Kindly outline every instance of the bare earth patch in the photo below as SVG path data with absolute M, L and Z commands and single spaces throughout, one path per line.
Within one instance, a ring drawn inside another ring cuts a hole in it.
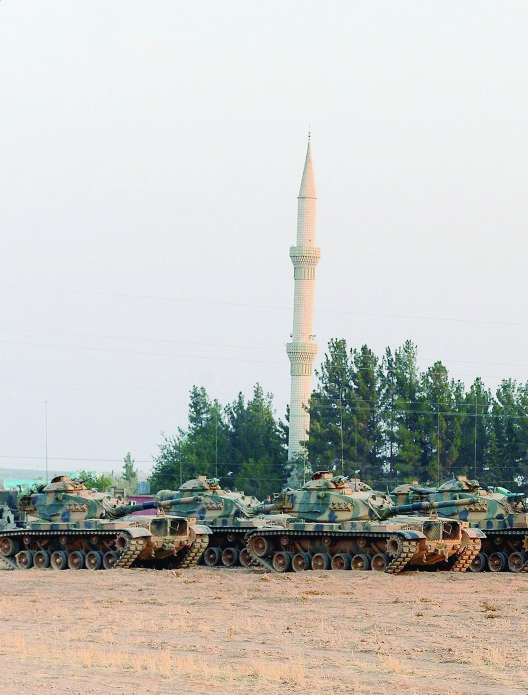
M 369 572 L 313 572 L 277 575 L 250 569 L 199 568 L 179 571 L 119 570 L 105 572 L 36 570 L 0 573 L 0 651 L 3 695 L 62 693 L 66 695 L 100 695 L 104 693 L 201 694 L 244 693 L 274 694 L 321 693 L 377 695 L 508 695 L 519 692 L 528 695 L 528 575 L 494 574 L 404 573 L 397 577 Z

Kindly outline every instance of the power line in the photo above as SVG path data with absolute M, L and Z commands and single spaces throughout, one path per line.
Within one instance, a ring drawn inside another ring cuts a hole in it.
M 99 352 L 125 354 L 130 354 L 150 356 L 157 356 L 180 359 L 204 359 L 211 360 L 211 355 L 179 355 L 172 353 L 162 353 L 146 351 L 116 349 L 112 348 L 104 348 L 83 346 L 61 345 L 42 343 L 34 343 L 22 341 L 18 341 L 0 340 L 0 343 L 14 345 L 24 345 L 34 347 L 42 347 L 60 349 L 82 350 Z M 236 357 L 223 357 L 215 355 L 215 360 L 251 363 L 275 364 L 283 366 L 284 362 L 276 362 L 269 360 L 255 360 Z
M 59 457 L 48 457 L 48 461 L 65 461 L 88 462 L 118 463 L 123 463 L 123 459 L 109 459 L 87 458 Z M 41 456 L 16 456 L 0 455 L 1 459 L 30 460 L 40 461 L 45 459 Z M 148 463 L 153 464 L 152 460 L 142 460 L 134 459 L 134 463 Z
M 182 341 L 167 339 L 161 339 L 125 336 L 118 336 L 94 334 L 78 333 L 59 331 L 52 331 L 39 329 L 35 329 L 0 327 L 0 330 L 15 332 L 35 333 L 39 333 L 51 335 L 59 335 L 71 337 L 94 338 L 101 339 L 131 341 L 183 345 L 241 349 L 262 350 L 283 351 L 283 348 L 259 346 L 241 345 L 223 344 L 202 342 Z M 22 342 L 18 344 L 27 344 L 32 345 L 33 343 Z M 1 342 L 10 342 L 8 341 L 0 341 Z
M 218 301 L 151 295 L 147 295 L 89 290 L 79 290 L 67 288 L 55 288 L 27 285 L 21 285 L 6 283 L 0 283 L 0 287 L 7 287 L 17 289 L 27 289 L 47 292 L 102 296 L 172 302 L 200 304 L 219 306 L 236 306 L 241 307 L 284 310 L 292 311 L 292 305 L 270 305 L 251 303 Z M 506 326 L 521 327 L 528 327 L 528 322 L 512 322 L 472 319 L 460 319 L 449 317 L 441 317 L 417 315 L 393 314 L 387 314 L 368 312 L 356 312 L 348 310 L 317 308 L 314 312 L 325 314 L 340 314 L 354 316 L 362 316 L 366 317 L 430 321 Z

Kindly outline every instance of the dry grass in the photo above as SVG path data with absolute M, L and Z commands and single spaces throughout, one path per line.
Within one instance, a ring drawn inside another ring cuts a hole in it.
M 139 656 L 131 651 L 94 646 L 79 648 L 68 647 L 59 644 L 43 646 L 39 643 L 32 642 L 20 635 L 7 634 L 0 637 L 0 653 L 16 654 L 22 660 L 32 661 L 37 659 L 59 668 L 77 665 L 86 668 L 99 668 L 117 671 L 129 670 L 138 672 L 145 671 L 152 675 L 168 679 L 180 678 L 186 676 L 202 682 L 235 683 L 243 684 L 248 679 L 260 684 L 291 684 L 303 687 L 306 682 L 306 672 L 304 664 L 300 662 L 295 663 L 273 662 L 261 659 L 250 659 L 240 664 L 211 663 L 204 659 L 190 655 L 182 656 L 165 649 L 155 652 L 147 652 Z M 320 676 L 317 682 L 309 681 L 317 686 L 323 684 L 324 676 Z
M 237 693 L 280 694 L 321 693 L 372 695 L 527 695 L 528 628 L 523 600 L 528 578 L 509 575 L 452 576 L 439 574 L 410 574 L 397 577 L 341 572 L 278 576 L 249 571 L 210 570 L 203 568 L 179 573 L 124 570 L 108 573 L 33 572 L 0 574 L 3 592 L 0 602 L 0 656 L 10 673 L 12 688 L 5 695 L 56 693 L 71 695 L 107 693 L 114 683 L 128 690 L 163 695 L 169 692 L 185 692 L 191 695 Z M 48 679 L 57 670 L 71 674 L 65 684 Z M 74 679 L 90 678 L 90 691 L 85 691 Z

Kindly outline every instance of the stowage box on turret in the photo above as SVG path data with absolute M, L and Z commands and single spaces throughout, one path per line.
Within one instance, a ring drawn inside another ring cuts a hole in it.
M 467 522 L 471 527 L 480 529 L 485 532 L 481 550 L 470 565 L 470 570 L 477 572 L 485 570 L 497 571 L 528 572 L 528 507 L 524 493 L 513 493 L 502 487 L 494 487 L 482 488 L 478 481 L 469 479 L 464 475 L 443 484 L 437 488 L 429 488 L 412 485 L 400 486 L 393 491 L 393 497 L 399 501 L 425 500 L 445 503 L 442 514 L 447 517 Z M 465 507 L 456 506 L 462 501 L 472 497 L 474 502 Z
M 299 490 L 289 490 L 275 497 L 273 504 L 265 506 L 269 512 L 275 510 L 294 517 L 273 527 L 256 529 L 245 534 L 247 547 L 252 557 L 263 566 L 276 571 L 315 569 L 370 569 L 396 574 L 409 567 L 424 567 L 434 565 L 458 572 L 465 571 L 479 552 L 481 539 L 485 535 L 479 530 L 470 528 L 467 522 L 442 518 L 433 513 L 428 516 L 414 516 L 415 512 L 426 512 L 442 508 L 443 504 L 424 503 L 395 505 L 389 495 L 374 491 L 367 485 L 358 480 L 351 480 L 323 471 L 318 473 Z M 468 499 L 459 502 L 462 506 L 472 504 Z
M 162 513 L 163 503 L 155 502 L 128 505 L 108 494 L 87 489 L 85 485 L 66 476 L 58 476 L 49 483 L 19 498 L 17 507 L 24 518 L 0 525 L 0 566 L 5 569 L 27 569 L 31 567 L 61 569 L 111 569 L 117 567 L 125 568 L 138 565 L 157 567 L 188 567 L 195 564 L 207 545 L 210 529 L 194 520 Z M 132 515 L 137 511 L 158 508 L 158 515 Z

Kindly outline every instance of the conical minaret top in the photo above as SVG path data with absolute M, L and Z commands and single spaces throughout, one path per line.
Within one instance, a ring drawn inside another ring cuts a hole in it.
M 299 194 L 299 198 L 316 198 L 316 193 L 311 152 L 310 136 L 309 136 L 306 156 L 302 179 Z
M 305 455 L 305 450 L 302 443 L 307 440 L 310 418 L 306 409 L 311 393 L 312 365 L 317 352 L 312 327 L 313 321 L 315 268 L 320 258 L 320 249 L 315 247 L 316 217 L 316 194 L 310 141 L 309 137 L 302 179 L 298 198 L 297 245 L 290 248 L 290 255 L 294 268 L 294 304 L 292 342 L 287 344 L 287 352 L 291 365 L 291 387 L 290 410 L 288 456 L 290 460 L 297 455 Z

